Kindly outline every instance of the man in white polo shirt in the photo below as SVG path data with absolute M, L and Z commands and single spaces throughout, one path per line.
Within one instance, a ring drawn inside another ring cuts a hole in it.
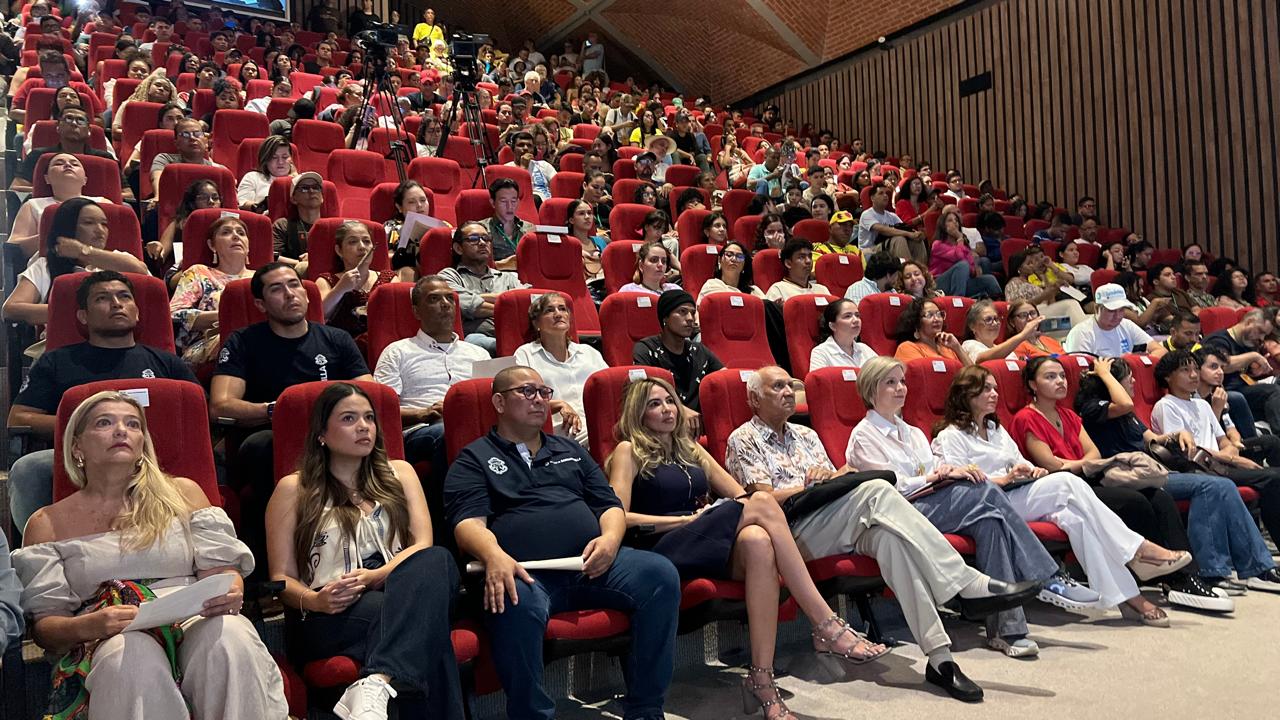
M 1095 293 L 1096 315 L 1072 328 L 1067 337 L 1064 346 L 1068 353 L 1090 353 L 1099 357 L 1116 357 L 1128 353 L 1144 351 L 1152 339 L 1141 327 L 1124 317 L 1124 309 L 1136 309 L 1127 298 L 1124 290 L 1120 285 L 1109 283 L 1099 287 Z

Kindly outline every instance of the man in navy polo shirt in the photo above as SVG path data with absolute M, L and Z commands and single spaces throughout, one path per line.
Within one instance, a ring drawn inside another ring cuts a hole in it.
M 517 366 L 505 369 L 494 378 L 492 402 L 498 413 L 497 427 L 465 448 L 449 469 L 444 489 L 446 509 L 460 549 L 486 565 L 484 600 L 496 668 L 507 696 L 509 718 L 553 718 L 556 705 L 542 687 L 544 633 L 549 615 L 576 609 L 611 608 L 631 612 L 632 640 L 625 667 L 629 690 L 623 702 L 627 719 L 662 718 L 665 692 L 670 683 L 680 590 L 678 574 L 669 561 L 657 554 L 620 546 L 625 529 L 625 512 L 597 463 L 573 440 L 543 433 L 553 391 L 532 368 Z M 582 556 L 583 571 L 525 571 L 519 561 Z

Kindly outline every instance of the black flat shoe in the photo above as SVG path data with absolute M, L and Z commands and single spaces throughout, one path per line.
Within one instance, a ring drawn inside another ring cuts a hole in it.
M 967 677 L 954 662 L 948 661 L 940 664 L 940 669 L 936 671 L 931 663 L 927 663 L 925 678 L 927 682 L 941 688 L 954 698 L 961 701 L 973 703 L 982 701 L 984 696 L 983 690 Z
M 991 614 L 1021 606 L 1038 596 L 1042 582 L 1034 580 L 1029 580 L 1017 583 L 1007 584 L 1008 588 L 1007 592 L 986 597 L 970 599 L 959 598 L 959 608 L 963 617 L 971 621 L 982 621 Z

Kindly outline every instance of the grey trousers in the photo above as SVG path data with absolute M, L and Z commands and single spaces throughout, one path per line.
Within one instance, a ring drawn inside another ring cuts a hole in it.
M 963 534 L 972 538 L 976 546 L 975 563 L 979 570 L 995 579 L 1012 582 L 1047 579 L 1059 570 L 1058 566 L 1007 498 L 1005 492 L 993 483 L 957 483 L 913 502 L 913 506 L 943 533 Z M 1028 632 L 1025 614 L 1021 607 L 988 616 L 986 623 L 987 637 L 1023 635 Z
M 968 566 L 940 532 L 887 482 L 875 480 L 863 484 L 822 510 L 794 524 L 791 530 L 806 561 L 838 554 L 857 553 L 873 557 L 879 564 L 883 578 L 896 595 L 909 628 L 922 650 L 927 653 L 952 644 L 937 610 L 938 605 L 947 602 L 963 588 L 982 577 L 980 572 Z

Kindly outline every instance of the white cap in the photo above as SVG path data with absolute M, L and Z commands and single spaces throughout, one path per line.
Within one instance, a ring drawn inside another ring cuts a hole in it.
M 1095 304 L 1110 310 L 1131 309 L 1138 310 L 1128 299 L 1124 289 L 1120 285 L 1113 283 L 1101 285 L 1095 292 Z

